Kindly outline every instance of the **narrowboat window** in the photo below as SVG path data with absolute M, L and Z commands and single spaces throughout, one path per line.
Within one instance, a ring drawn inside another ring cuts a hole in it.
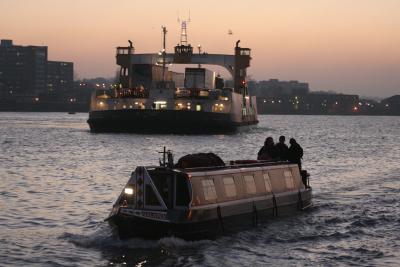
M 235 197 L 237 195 L 236 188 L 233 177 L 227 177 L 223 178 L 224 188 L 225 186 L 225 192 L 227 197 Z
M 217 197 L 213 179 L 203 179 L 202 182 L 204 196 L 205 200 L 209 201 L 210 200 L 215 200 Z
M 188 206 L 190 201 L 190 196 L 188 186 L 188 182 L 185 176 L 181 174 L 177 174 L 176 179 L 176 198 L 175 202 L 176 206 Z
M 251 174 L 251 177 L 250 175 L 246 175 L 245 177 L 244 175 L 244 179 L 246 188 L 246 192 L 249 194 L 255 194 L 256 192 L 256 188 L 254 178 Z
M 290 189 L 294 189 L 294 184 L 292 175 L 291 171 L 286 170 L 285 172 L 284 170 L 285 183 L 287 188 Z
M 154 206 L 160 206 L 160 204 L 155 193 L 154 193 L 153 189 L 150 185 L 146 185 L 145 192 L 145 205 Z
M 266 192 L 270 193 L 271 191 L 272 193 L 272 188 L 270 178 L 268 173 L 264 173 L 263 175 L 265 187 L 266 188 Z

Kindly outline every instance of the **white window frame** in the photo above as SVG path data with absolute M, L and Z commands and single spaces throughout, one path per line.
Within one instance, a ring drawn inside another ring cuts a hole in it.
M 223 177 L 223 181 L 226 197 L 236 197 L 237 195 L 236 185 L 233 177 L 231 176 L 227 177 Z
M 215 188 L 214 179 L 210 178 L 204 178 L 206 179 L 202 179 L 202 184 L 204 199 L 207 201 L 212 201 L 217 199 L 216 189 Z
M 254 177 L 253 175 L 244 175 L 243 177 L 245 184 L 246 193 L 249 194 L 256 194 L 257 191 L 256 188 Z
M 263 172 L 263 176 L 265 188 L 267 193 L 272 193 L 272 186 L 269 174 L 270 173 L 266 172 L 264 174 Z
M 284 170 L 284 174 L 285 182 L 287 189 L 293 190 L 295 188 L 292 172 L 289 170 Z

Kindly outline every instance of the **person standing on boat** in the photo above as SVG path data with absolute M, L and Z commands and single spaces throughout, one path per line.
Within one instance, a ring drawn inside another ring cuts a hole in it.
M 280 160 L 287 160 L 288 158 L 288 152 L 289 148 L 288 147 L 285 143 L 285 136 L 280 136 L 279 138 L 279 142 L 275 145 L 276 155 Z
M 272 137 L 267 137 L 264 143 L 264 146 L 259 150 L 257 159 L 260 160 L 271 160 L 275 158 L 276 158 L 276 151 L 273 139 Z
M 288 158 L 289 162 L 298 164 L 300 172 L 301 170 L 301 160 L 303 156 L 303 151 L 302 147 L 298 144 L 294 138 L 291 138 L 289 142 L 290 143 L 290 147 L 288 150 Z

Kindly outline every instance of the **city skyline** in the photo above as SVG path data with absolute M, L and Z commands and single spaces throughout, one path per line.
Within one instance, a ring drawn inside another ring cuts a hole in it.
M 308 1 L 281 1 L 277 3 L 269 1 L 258 2 L 254 0 L 247 1 L 245 6 L 237 1 L 233 3 L 205 1 L 200 2 L 190 1 L 182 4 L 178 1 L 159 2 L 151 1 L 145 3 L 133 1 L 122 1 L 114 2 L 89 0 L 82 3 L 77 1 L 57 1 L 41 0 L 33 2 L 3 0 L 0 4 L 1 10 L 7 10 L 0 18 L 0 39 L 12 39 L 16 45 L 45 45 L 50 47 L 49 58 L 56 60 L 61 59 L 74 62 L 77 74 L 80 78 L 105 77 L 113 76 L 117 67 L 115 63 L 115 47 L 126 45 L 128 39 L 133 40 L 137 53 L 158 52 L 162 44 L 161 24 L 168 28 L 167 48 L 170 52 L 179 41 L 180 26 L 177 21 L 178 13 L 182 20 L 187 18 L 189 9 L 192 20 L 188 27 L 188 40 L 194 46 L 201 44 L 203 51 L 210 53 L 232 53 L 235 42 L 240 38 L 242 46 L 252 48 L 252 60 L 248 75 L 257 80 L 267 80 L 273 78 L 308 82 L 312 90 L 334 90 L 341 93 L 356 94 L 364 96 L 383 97 L 398 94 L 400 87 L 400 34 L 398 30 L 400 23 L 400 2 L 389 0 L 382 2 L 374 0 L 360 1 L 321 1 L 317 3 Z M 233 34 L 227 34 L 231 30 Z

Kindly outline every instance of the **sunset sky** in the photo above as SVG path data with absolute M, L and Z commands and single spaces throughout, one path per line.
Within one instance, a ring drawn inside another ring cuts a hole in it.
M 184 1 L 171 0 L 167 1 L 103 0 L 0 0 L 0 39 L 13 39 L 15 44 L 30 45 L 47 45 L 49 49 L 49 59 L 71 61 L 75 63 L 75 72 L 79 78 L 86 78 L 102 76 L 109 77 L 113 76 L 117 67 L 115 63 L 115 47 L 126 45 L 128 39 L 133 40 L 137 53 L 156 52 L 162 48 L 161 24 L 168 28 L 167 45 L 170 52 L 179 41 L 180 26 L 177 21 L 178 11 L 181 18 L 187 17 L 189 8 L 192 20 L 188 27 L 189 42 L 194 46 L 201 44 L 204 50 L 210 53 L 232 53 L 236 40 L 240 38 L 242 46 L 252 48 L 252 65 L 249 71 L 251 77 L 258 80 L 274 78 L 309 82 L 312 90 L 333 90 L 344 93 L 355 93 L 364 96 L 379 96 L 384 97 L 400 93 L 400 0 L 289 0 L 271 1 L 267 0 L 225 1 Z M 229 28 L 233 31 L 233 35 L 228 35 Z

